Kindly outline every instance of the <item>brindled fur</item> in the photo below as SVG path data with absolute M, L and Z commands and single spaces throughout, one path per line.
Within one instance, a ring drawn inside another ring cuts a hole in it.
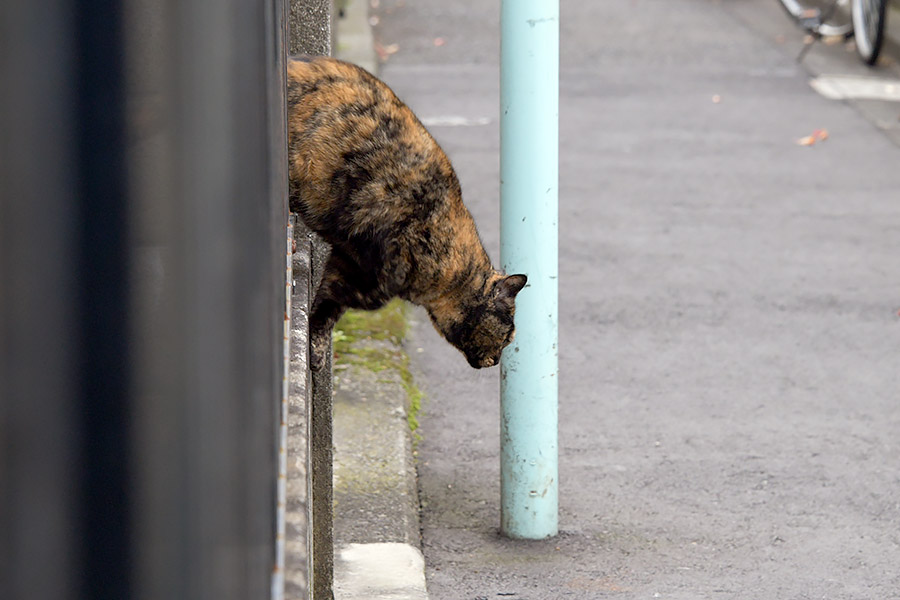
M 473 218 L 462 202 L 460 185 L 448 158 L 412 112 L 386 85 L 361 68 L 332 58 L 298 58 L 288 62 L 290 205 L 312 230 L 320 234 L 333 248 L 314 302 L 310 322 L 311 366 L 321 369 L 332 327 L 346 308 L 376 309 L 396 295 L 426 308 L 435 328 L 477 368 L 494 366 L 514 335 L 515 296 L 526 284 L 526 275 L 505 276 L 493 268 L 477 232 Z

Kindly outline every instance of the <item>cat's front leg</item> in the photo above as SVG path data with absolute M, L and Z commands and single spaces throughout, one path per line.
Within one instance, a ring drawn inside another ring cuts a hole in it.
M 310 368 L 314 371 L 319 371 L 324 367 L 331 349 L 330 343 L 334 326 L 345 308 L 333 299 L 322 294 L 322 287 L 317 295 L 310 319 L 310 335 L 309 339 L 310 355 Z
M 370 272 L 365 271 L 337 247 L 333 247 L 331 255 L 325 267 L 322 282 L 317 290 L 310 317 L 310 367 L 315 371 L 320 370 L 324 365 L 328 356 L 333 327 L 347 308 L 371 310 L 379 308 L 389 299 L 389 295 L 379 289 L 376 277 Z
M 314 371 L 318 371 L 323 368 L 329 355 L 331 347 L 330 343 L 334 326 L 348 306 L 347 298 L 348 294 L 346 279 L 344 272 L 347 267 L 347 259 L 341 255 L 339 249 L 332 247 L 332 252 L 325 265 L 322 280 L 316 292 L 309 321 L 310 368 Z

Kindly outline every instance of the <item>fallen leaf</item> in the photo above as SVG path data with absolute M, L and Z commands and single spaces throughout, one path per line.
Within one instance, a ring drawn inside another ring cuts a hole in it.
M 796 143 L 802 146 L 811 146 L 820 141 L 828 140 L 829 135 L 826 129 L 815 129 L 810 136 L 808 136 L 798 139 Z
M 379 57 L 382 62 L 386 61 L 392 54 L 396 53 L 399 49 L 399 45 L 395 43 L 385 46 L 377 42 L 374 44 L 374 48 Z
M 445 41 L 443 37 L 438 37 L 433 40 L 433 42 L 434 46 L 439 47 L 444 45 Z
M 721 96 L 717 94 L 712 96 L 712 102 L 716 104 L 721 103 Z

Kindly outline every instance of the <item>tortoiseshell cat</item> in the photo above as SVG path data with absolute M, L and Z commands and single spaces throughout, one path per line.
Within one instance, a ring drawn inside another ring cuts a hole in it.
M 360 67 L 329 58 L 300 57 L 288 63 L 288 91 L 290 208 L 300 213 L 306 224 L 333 246 L 314 302 L 310 319 L 311 367 L 321 369 L 333 325 L 346 308 L 376 309 L 396 295 L 426 308 L 435 328 L 477 368 L 494 366 L 514 335 L 514 298 L 527 282 L 524 274 L 506 276 L 494 269 L 476 231 L 474 220 L 462 202 L 459 182 L 446 155 L 408 107 L 384 84 Z

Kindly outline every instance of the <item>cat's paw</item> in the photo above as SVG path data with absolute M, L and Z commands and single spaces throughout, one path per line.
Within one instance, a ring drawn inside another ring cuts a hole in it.
M 328 336 L 312 334 L 310 338 L 310 348 L 309 365 L 311 370 L 316 372 L 320 371 L 324 367 L 331 349 Z
M 311 371 L 316 372 L 321 371 L 324 366 L 326 361 L 326 357 L 325 353 L 321 352 L 317 352 L 313 350 L 310 354 L 310 359 L 309 364 Z

